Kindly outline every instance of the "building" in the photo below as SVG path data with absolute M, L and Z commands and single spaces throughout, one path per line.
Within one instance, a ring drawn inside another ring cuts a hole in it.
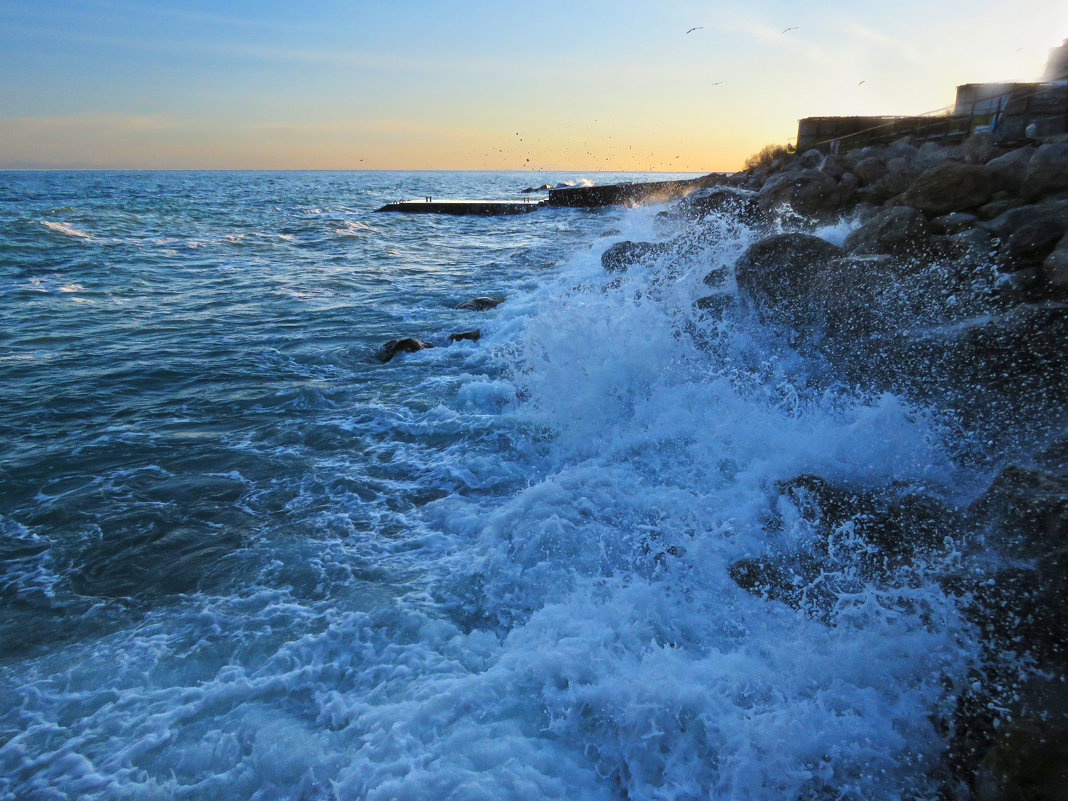
M 1068 134 L 1068 38 L 1062 45 L 1051 50 L 1042 82 L 1029 83 L 1011 82 L 961 85 L 957 87 L 955 103 L 952 112 L 918 117 L 812 117 L 799 120 L 796 146 L 799 151 L 815 147 L 832 152 L 850 150 L 870 145 L 881 145 L 909 135 L 918 142 L 933 141 L 945 144 L 956 144 L 976 133 L 987 132 L 996 143 L 1010 144 L 1027 140 Z

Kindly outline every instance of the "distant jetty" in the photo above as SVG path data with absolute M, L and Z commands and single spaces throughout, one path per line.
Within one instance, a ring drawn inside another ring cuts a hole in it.
M 532 201 L 528 199 L 510 200 L 463 200 L 453 199 L 437 200 L 429 198 L 391 203 L 375 210 L 379 212 L 424 213 L 458 215 L 493 216 L 528 213 L 544 207 L 593 208 L 613 206 L 631 206 L 666 202 L 683 198 L 699 189 L 714 186 L 726 180 L 728 174 L 714 173 L 693 179 L 653 182 L 571 187 L 550 189 L 546 200 Z

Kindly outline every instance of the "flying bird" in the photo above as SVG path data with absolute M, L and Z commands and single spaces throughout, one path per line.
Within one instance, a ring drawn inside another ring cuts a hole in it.
M 723 81 L 717 81 L 711 83 L 711 86 L 716 86 L 720 85 L 724 83 Z
M 785 28 L 782 32 L 782 33 L 786 33 L 793 30 L 797 30 L 799 26 L 792 26 Z
M 686 31 L 686 34 L 689 34 L 697 30 L 703 29 L 703 26 L 696 26 Z
M 858 87 L 866 83 L 866 80 L 861 80 L 861 81 L 857 83 Z

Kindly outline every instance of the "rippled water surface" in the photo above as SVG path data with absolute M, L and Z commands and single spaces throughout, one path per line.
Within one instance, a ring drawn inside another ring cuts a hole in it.
M 0 173 L 0 777 L 2 797 L 24 799 L 900 798 L 921 796 L 945 742 L 934 722 L 976 651 L 956 608 L 921 571 L 910 578 L 908 602 L 854 582 L 828 623 L 742 591 L 727 575 L 731 561 L 806 537 L 805 528 L 776 505 L 774 483 L 807 472 L 866 487 L 912 481 L 951 492 L 958 475 L 941 432 L 924 413 L 891 396 L 861 397 L 827 384 L 785 344 L 745 317 L 712 319 L 693 310 L 711 267 L 731 264 L 752 234 L 727 220 L 684 259 L 610 280 L 599 255 L 612 241 L 671 237 L 655 210 L 542 210 L 518 217 L 470 218 L 373 214 L 383 202 L 412 197 L 517 197 L 522 187 L 583 176 L 510 173 Z M 378 364 L 375 348 L 394 336 L 419 336 L 437 347 Z M 482 294 L 508 297 L 489 312 L 457 310 L 458 302 Z M 483 338 L 450 344 L 448 334 L 478 328 Z

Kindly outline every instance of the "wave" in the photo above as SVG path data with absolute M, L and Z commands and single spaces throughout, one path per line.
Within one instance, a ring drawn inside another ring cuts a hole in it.
M 67 223 L 43 220 L 39 223 L 51 231 L 55 233 L 74 238 L 85 240 L 90 240 L 94 238 L 91 235 L 76 229 Z

